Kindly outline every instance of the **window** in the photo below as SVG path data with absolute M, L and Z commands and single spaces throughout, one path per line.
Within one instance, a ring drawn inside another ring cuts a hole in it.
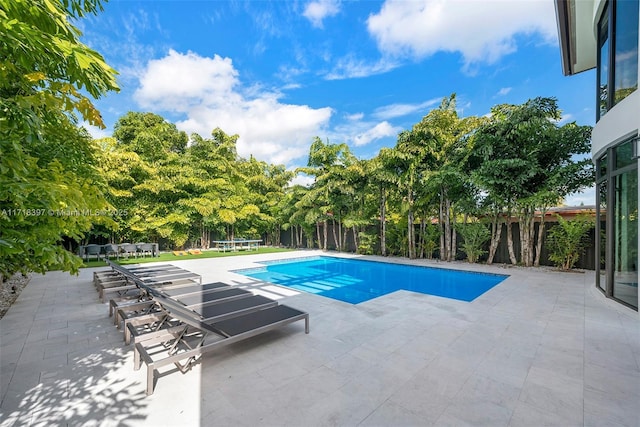
M 605 115 L 609 108 L 609 98 L 608 94 L 609 80 L 609 12 L 609 7 L 607 3 L 604 9 L 598 28 L 598 45 L 599 49 L 598 54 L 598 77 L 598 100 L 597 119 L 598 119 Z
M 630 140 L 617 146 L 614 151 L 615 155 L 615 169 L 620 169 L 626 166 L 632 165 L 637 161 L 635 157 L 634 152 L 635 140 Z
M 639 0 L 618 0 L 608 2 L 605 6 L 598 24 L 597 87 L 597 121 L 603 116 L 615 105 L 637 89 L 638 85 L 638 68 Z
M 596 253 L 599 259 L 596 259 L 595 265 L 596 273 L 596 284 L 602 291 L 606 292 L 607 287 L 606 274 L 606 255 L 607 243 L 606 238 L 607 222 L 607 187 L 608 183 L 606 179 L 602 180 L 599 180 L 597 184 L 596 201 L 596 241 Z
M 615 43 L 614 64 L 615 86 L 613 103 L 614 105 L 636 90 L 638 86 L 638 47 L 639 25 L 639 1 L 635 0 L 627 0 L 623 1 L 617 1 L 615 5 Z
M 614 179 L 615 187 L 613 211 L 614 227 L 613 239 L 614 243 L 613 284 L 613 297 L 637 308 L 638 298 L 638 268 L 637 264 L 638 256 L 638 174 L 637 170 L 633 169 L 618 175 Z
M 596 264 L 596 284 L 606 295 L 638 310 L 638 161 L 636 156 L 637 136 L 608 149 L 596 162 L 596 210 L 599 220 L 596 224 L 596 232 L 599 237 L 596 241 L 596 253 L 600 253 L 600 262 Z

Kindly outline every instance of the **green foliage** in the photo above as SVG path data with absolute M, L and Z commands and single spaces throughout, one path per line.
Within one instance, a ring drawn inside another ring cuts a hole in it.
M 493 107 L 491 119 L 481 126 L 476 133 L 472 162 L 475 179 L 484 189 L 492 194 L 494 200 L 502 200 L 505 205 L 532 196 L 541 192 L 551 191 L 561 198 L 592 183 L 594 176 L 593 166 L 588 159 L 575 160 L 576 155 L 589 153 L 590 147 L 590 127 L 568 123 L 560 127 L 555 121 L 561 117 L 555 98 L 536 98 L 521 105 L 500 105 Z
M 104 183 L 96 169 L 95 146 L 87 132 L 76 127 L 78 116 L 91 124 L 103 126 L 101 116 L 84 93 L 97 97 L 117 88 L 114 70 L 108 66 L 100 55 L 79 41 L 80 31 L 70 22 L 89 13 L 96 13 L 101 7 L 99 1 L 0 0 L 0 274 L 8 276 L 17 271 L 44 272 L 52 268 L 76 272 L 81 261 L 59 245 L 64 236 L 79 239 L 95 224 L 111 224 L 112 206 L 103 198 Z
M 359 234 L 359 242 L 357 250 L 357 254 L 369 255 L 374 255 L 375 245 L 378 237 L 374 234 L 361 232 Z
M 480 256 L 486 253 L 482 248 L 490 240 L 490 232 L 488 228 L 485 224 L 477 222 L 461 224 L 456 224 L 456 229 L 460 234 L 464 241 L 462 244 L 462 249 L 466 254 L 468 262 L 473 263 L 477 262 Z
M 547 236 L 547 247 L 549 251 L 549 259 L 555 263 L 557 267 L 563 270 L 571 270 L 589 243 L 588 236 L 588 232 L 595 226 L 593 218 L 586 216 L 578 216 L 572 220 L 566 220 L 557 214 L 558 223 L 549 230 Z
M 424 252 L 427 259 L 432 259 L 435 251 L 438 246 L 439 242 L 440 232 L 438 225 L 432 224 L 427 224 L 424 229 L 422 236 L 422 242 Z
M 388 218 L 387 227 L 387 249 L 389 255 L 402 256 L 407 256 L 408 254 L 407 220 L 406 216 L 401 216 L 394 214 Z
M 516 215 L 520 221 L 522 265 L 532 266 L 535 240 L 532 219 L 536 212 L 555 205 L 569 194 L 591 185 L 594 181 L 594 166 L 586 156 L 590 149 L 590 127 L 568 123 L 562 126 L 557 125 L 561 115 L 555 99 L 538 97 L 520 105 L 499 105 L 492 108 L 492 116 L 476 130 L 474 137 L 474 145 L 469 157 L 469 168 L 475 184 L 486 194 L 486 198 L 493 204 Z
M 120 118 L 116 124 L 113 138 L 101 140 L 103 173 L 109 184 L 109 200 L 121 209 L 126 209 L 129 215 L 119 219 L 118 227 L 113 229 L 114 240 L 125 241 L 168 239 L 174 247 L 179 248 L 188 245 L 207 248 L 211 233 L 217 238 L 251 237 L 258 238 L 277 229 L 277 212 L 286 187 L 293 175 L 281 165 L 269 165 L 253 158 L 243 159 L 238 156 L 236 150 L 237 135 L 228 135 L 218 128 L 214 129 L 211 138 L 204 138 L 197 134 L 191 135 L 191 142 L 187 147 L 187 136 L 156 114 L 131 112 Z

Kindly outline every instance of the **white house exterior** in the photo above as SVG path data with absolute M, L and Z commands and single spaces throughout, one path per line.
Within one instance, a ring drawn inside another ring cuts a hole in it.
M 596 202 L 599 212 L 597 235 L 603 236 L 597 242 L 597 248 L 602 257 L 602 263 L 597 264 L 596 285 L 606 296 L 638 311 L 639 224 L 638 217 L 638 159 L 640 155 L 638 137 L 640 126 L 640 92 L 638 88 L 638 70 L 640 66 L 638 51 L 640 40 L 638 28 L 640 20 L 639 0 L 555 0 L 564 75 L 572 75 L 596 67 L 596 80 L 594 89 L 594 105 L 596 112 L 596 122 L 592 134 L 592 158 L 596 166 L 597 186 Z

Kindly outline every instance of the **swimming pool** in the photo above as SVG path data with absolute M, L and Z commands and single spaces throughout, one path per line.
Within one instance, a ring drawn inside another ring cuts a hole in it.
M 265 267 L 239 270 L 235 272 L 249 277 L 354 304 L 362 302 L 399 290 L 405 290 L 465 301 L 472 301 L 508 277 L 504 275 L 482 273 L 370 261 L 355 259 L 348 259 L 325 256 L 260 262 Z

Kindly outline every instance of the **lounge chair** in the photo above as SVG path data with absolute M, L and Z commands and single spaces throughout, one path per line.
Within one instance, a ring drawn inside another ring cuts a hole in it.
M 114 319 L 114 323 L 119 329 L 122 319 L 148 314 L 154 311 L 151 306 L 157 303 L 150 298 L 139 298 L 135 300 L 126 301 L 122 303 L 114 300 L 110 300 L 110 309 L 109 316 L 115 314 Z M 230 285 L 220 282 L 200 285 L 167 285 L 162 287 L 162 291 L 166 294 L 174 296 L 192 296 L 200 294 L 215 292 L 228 289 L 232 289 Z M 220 294 L 220 298 L 224 297 L 224 294 Z M 126 331 L 126 323 L 124 328 Z
M 169 297 L 177 301 L 181 309 L 185 309 L 193 311 L 193 315 L 201 320 L 215 316 L 212 311 L 209 311 L 209 307 L 215 305 L 217 306 L 235 301 L 241 299 L 248 299 L 256 296 L 248 291 L 238 288 L 227 286 L 226 288 L 211 292 L 191 293 L 185 296 Z M 162 328 L 162 323 L 172 319 L 171 317 L 149 316 L 144 319 L 139 319 L 132 323 L 125 325 L 124 334 L 125 343 L 129 344 L 133 338 L 134 343 L 139 341 L 148 339 L 152 337 L 150 333 Z M 261 305 L 266 303 L 267 301 L 260 299 L 252 299 L 250 305 Z M 221 309 L 226 313 L 239 311 L 235 305 L 225 311 Z M 250 309 L 249 304 L 244 309 Z M 155 297 L 154 302 L 159 301 Z
M 165 265 L 147 266 L 132 266 L 128 267 L 128 270 L 133 273 L 157 272 L 161 271 L 174 270 L 178 268 L 170 264 L 163 264 Z M 123 275 L 112 268 L 111 270 L 99 271 L 94 272 L 93 277 L 95 286 L 97 286 L 99 282 L 111 280 L 116 279 L 122 279 Z
M 112 266 L 120 271 L 135 283 L 159 305 L 159 310 L 150 320 L 154 330 L 134 344 L 134 367 L 137 371 L 144 362 L 147 366 L 147 395 L 153 394 L 156 375 L 159 368 L 173 364 L 184 374 L 200 361 L 202 355 L 223 346 L 246 339 L 300 320 L 305 320 L 305 333 L 309 333 L 309 317 L 307 313 L 285 305 L 279 305 L 276 301 L 244 291 L 244 295 L 229 299 L 224 297 L 215 302 L 204 295 L 223 295 L 230 288 L 197 295 L 200 300 L 191 305 L 193 293 L 173 297 L 166 293 L 164 288 L 151 287 L 118 265 Z M 143 326 L 146 319 L 138 317 L 127 324 L 127 331 L 135 330 L 135 324 Z M 205 297 L 207 302 L 201 303 Z M 231 288 L 240 291 L 244 290 Z
M 172 266 L 172 269 L 159 269 L 137 270 L 132 272 L 119 265 L 107 260 L 111 267 L 119 275 L 109 276 L 103 280 L 99 279 L 96 286 L 100 297 L 103 303 L 110 299 L 119 299 L 138 296 L 141 290 L 140 287 L 133 279 L 138 280 L 150 286 L 166 286 L 182 284 L 186 284 L 201 283 L 201 276 L 183 269 Z M 115 294 L 115 298 L 111 296 Z
M 285 305 L 276 305 L 271 307 L 214 322 L 206 321 L 200 321 L 188 314 L 177 312 L 172 307 L 168 310 L 174 317 L 185 325 L 180 331 L 176 329 L 161 331 L 154 337 L 135 344 L 134 351 L 134 370 L 140 369 L 142 363 L 147 364 L 147 395 L 151 395 L 154 390 L 156 375 L 159 368 L 173 364 L 183 373 L 191 369 L 200 359 L 203 354 L 216 349 L 263 333 L 300 320 L 305 320 L 305 333 L 309 333 L 309 314 Z M 163 358 L 157 358 L 157 351 L 168 348 Z M 207 343 L 212 338 L 217 340 Z

